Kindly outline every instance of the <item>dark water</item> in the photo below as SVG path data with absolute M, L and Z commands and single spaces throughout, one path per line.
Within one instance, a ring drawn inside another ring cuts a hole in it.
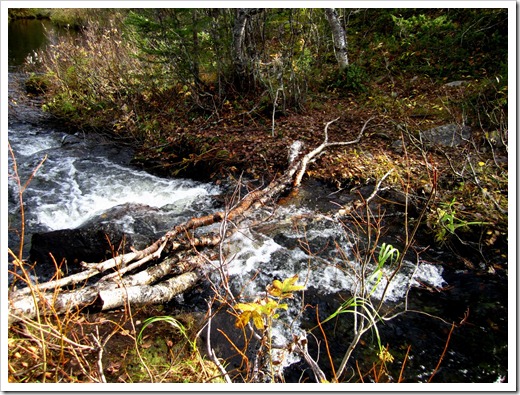
M 167 230 L 172 218 L 211 209 L 211 196 L 219 192 L 214 185 L 196 183 L 189 180 L 164 180 L 135 169 L 128 164 L 131 153 L 108 142 L 80 134 L 71 135 L 42 122 L 42 113 L 30 101 L 10 112 L 9 139 L 19 160 L 21 174 L 25 179 L 46 154 L 47 158 L 26 193 L 28 232 L 73 228 L 115 207 L 129 203 L 149 208 L 146 215 L 161 219 L 155 230 L 159 233 Z M 412 346 L 403 375 L 405 382 L 427 382 L 444 350 L 452 322 L 459 324 L 467 313 L 467 320 L 453 331 L 447 351 L 433 381 L 451 383 L 463 382 L 488 383 L 508 380 L 508 306 L 507 271 L 465 270 L 452 264 L 456 258 L 447 252 L 432 250 L 422 258 L 422 272 L 412 279 L 413 264 L 409 265 L 392 291 L 393 298 L 389 303 L 402 303 L 404 293 L 413 281 L 420 281 L 419 285 L 413 285 L 408 296 L 409 307 L 444 319 L 447 323 L 416 313 L 407 313 L 380 325 L 379 330 L 383 343 L 388 345 L 395 358 L 389 369 L 393 379 L 397 381 L 407 347 Z M 353 283 L 345 268 L 356 265 L 349 243 L 340 224 L 325 218 L 320 221 L 299 222 L 305 229 L 305 234 L 295 228 L 290 219 L 296 216 L 311 218 L 335 207 L 331 202 L 343 203 L 350 197 L 331 193 L 327 188 L 314 184 L 307 184 L 296 198 L 274 212 L 272 221 L 254 229 L 245 229 L 237 234 L 226 247 L 233 258 L 228 269 L 245 295 L 255 295 L 274 278 L 286 278 L 297 273 L 307 279 L 306 304 L 319 306 L 320 320 L 332 313 L 349 294 Z M 17 73 L 25 57 L 59 36 L 45 21 L 13 21 L 9 26 L 9 67 L 13 84 L 24 77 Z M 324 326 L 329 344 L 333 345 L 332 357 L 338 366 L 352 336 L 352 316 L 346 315 Z M 365 371 L 375 359 L 374 338 L 368 332 L 364 341 L 352 355 L 352 368 L 358 362 Z M 332 373 L 319 331 L 313 331 L 309 346 L 312 355 L 319 356 L 320 364 L 330 378 Z M 287 380 L 311 379 L 307 366 L 296 360 L 286 371 Z M 315 309 L 307 309 L 291 329 L 296 332 L 316 326 Z M 17 202 L 14 186 L 10 180 L 9 213 L 12 227 L 16 228 Z M 314 253 L 303 250 L 298 242 L 303 238 L 312 245 Z M 285 328 L 276 328 L 279 340 L 291 335 Z M 346 257 L 338 257 L 335 242 L 345 250 Z M 10 232 L 10 246 L 16 246 L 15 232 Z M 195 291 L 184 299 L 184 304 L 196 296 Z M 221 325 L 232 324 L 232 320 L 225 316 Z M 132 224 L 132 218 L 125 218 L 125 224 Z M 224 348 L 229 344 L 224 341 L 220 346 Z
M 50 42 L 50 38 L 59 30 L 53 28 L 49 21 L 30 19 L 11 21 L 8 26 L 8 61 L 10 70 L 15 70 L 24 63 L 26 57 L 33 54 L 33 52 L 44 48 Z

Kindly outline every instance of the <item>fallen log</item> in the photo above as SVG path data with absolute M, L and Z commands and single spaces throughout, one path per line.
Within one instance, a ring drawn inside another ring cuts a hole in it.
M 298 188 L 310 162 L 329 147 L 342 146 L 358 143 L 371 119 L 367 120 L 355 140 L 340 142 L 328 142 L 328 127 L 340 118 L 336 118 L 325 125 L 323 143 L 303 156 L 300 151 L 303 145 L 299 141 L 292 145 L 288 169 L 279 177 L 271 181 L 265 188 L 252 191 L 233 206 L 224 211 L 219 211 L 209 215 L 191 219 L 177 226 L 143 250 L 126 253 L 99 263 L 83 263 L 84 271 L 70 276 L 40 284 L 29 283 L 26 288 L 10 291 L 9 296 L 8 324 L 22 320 L 31 319 L 42 313 L 61 314 L 71 310 L 79 310 L 89 306 L 94 306 L 101 311 L 121 307 L 127 304 L 153 304 L 164 303 L 194 286 L 201 278 L 200 271 L 196 270 L 204 265 L 207 260 L 201 258 L 198 248 L 209 248 L 218 245 L 232 230 L 228 229 L 226 235 L 201 236 L 193 237 L 196 229 L 224 221 L 240 222 L 250 212 L 264 205 L 286 190 Z M 87 283 L 95 277 L 110 270 L 113 270 L 93 284 Z M 164 251 L 168 252 L 166 259 L 160 260 Z M 139 273 L 127 274 L 138 269 L 142 269 Z M 175 255 L 182 251 L 186 252 L 185 256 Z M 72 290 L 63 288 L 77 286 Z
M 46 293 L 39 293 L 39 295 L 10 298 L 8 324 L 27 319 L 33 318 L 44 312 L 48 314 L 58 315 L 92 306 L 97 310 L 104 311 L 121 307 L 127 304 L 134 305 L 144 305 L 152 303 L 156 304 L 165 303 L 194 286 L 201 279 L 200 274 L 194 271 L 185 273 L 153 285 L 138 285 L 126 287 L 115 287 L 112 283 L 102 287 L 94 286 L 71 291 L 63 291 L 58 294 Z

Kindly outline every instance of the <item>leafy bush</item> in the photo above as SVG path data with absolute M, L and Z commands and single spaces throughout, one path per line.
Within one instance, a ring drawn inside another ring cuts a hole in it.
M 471 89 L 469 94 L 465 98 L 463 103 L 469 114 L 473 123 L 486 131 L 486 139 L 494 146 L 503 146 L 507 144 L 507 139 L 508 99 L 508 92 L 507 77 L 497 76 L 493 78 L 486 78 Z
M 507 16 L 500 10 L 478 10 L 486 15 L 478 17 L 475 11 L 469 10 L 424 12 L 411 15 L 407 17 L 392 15 L 394 26 L 393 35 L 399 40 L 400 50 L 394 65 L 395 69 L 412 71 L 427 74 L 433 77 L 440 77 L 459 78 L 467 74 L 480 74 L 498 71 L 496 59 L 503 59 L 507 52 Z M 481 67 L 486 63 L 485 70 Z M 493 32 L 485 35 L 486 31 Z
M 343 95 L 351 93 L 363 93 L 367 91 L 368 74 L 366 72 L 362 67 L 356 64 L 351 64 L 343 70 L 339 71 L 328 80 L 327 88 L 330 89 Z
M 49 82 L 46 76 L 40 75 L 34 74 L 36 73 L 31 73 L 31 74 L 25 83 L 25 88 L 28 93 L 39 94 L 43 93 L 47 90 L 49 86 Z
M 140 60 L 131 40 L 124 38 L 124 32 L 114 24 L 108 27 L 102 27 L 96 22 L 91 22 L 83 33 L 83 45 L 79 45 L 71 39 L 63 39 L 57 44 L 50 47 L 41 56 L 49 87 L 49 99 L 43 108 L 57 116 L 87 127 L 110 129 L 117 132 L 126 132 L 128 136 L 137 139 L 141 138 L 138 122 L 145 113 L 145 108 L 159 95 L 173 87 L 165 85 L 160 78 L 162 74 L 160 67 L 147 64 Z
M 430 224 L 435 233 L 435 241 L 438 243 L 444 243 L 451 237 L 457 234 L 459 229 L 463 230 L 467 230 L 470 225 L 476 225 L 481 226 L 487 224 L 486 222 L 478 221 L 469 222 L 457 216 L 457 205 L 456 198 L 453 198 L 451 202 L 447 203 L 441 203 L 436 213 L 433 217 L 437 217 Z

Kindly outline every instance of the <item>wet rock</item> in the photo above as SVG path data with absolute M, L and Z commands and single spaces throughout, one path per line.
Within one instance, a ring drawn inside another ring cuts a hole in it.
M 456 147 L 462 144 L 471 137 L 471 128 L 467 126 L 460 126 L 454 123 L 450 124 L 443 125 L 424 131 L 420 133 L 422 138 L 428 142 L 433 144 L 438 145 L 449 147 Z
M 212 321 L 210 337 L 210 342 L 214 352 L 217 356 L 225 361 L 228 371 L 238 370 L 243 369 L 243 358 L 240 354 L 236 352 L 235 347 L 242 351 L 250 360 L 254 360 L 257 351 L 259 347 L 259 342 L 255 337 L 244 338 L 245 331 L 236 327 L 234 317 L 225 309 L 218 311 L 213 317 Z M 207 331 L 205 330 L 200 333 L 200 341 L 205 345 L 207 342 Z M 231 339 L 233 346 L 231 346 L 229 338 Z
M 82 143 L 84 139 L 82 138 L 77 134 L 66 134 L 62 136 L 61 142 L 62 146 L 77 144 L 78 144 Z
M 108 239 L 116 249 L 123 240 L 123 235 L 121 231 L 108 224 L 104 226 L 89 228 L 66 229 L 53 231 L 45 233 L 37 233 L 33 235 L 31 245 L 30 260 L 37 263 L 41 266 L 45 266 L 52 265 L 51 253 L 59 265 L 65 259 L 70 270 L 72 263 L 79 263 L 80 261 L 97 262 L 105 259 L 110 252 L 110 245 Z
M 403 144 L 402 140 L 396 140 L 392 142 L 391 146 L 392 150 L 393 150 L 397 153 L 401 154 L 404 152 L 403 149 Z
M 76 272 L 81 270 L 80 261 L 97 262 L 113 257 L 114 252 L 123 253 L 128 252 L 131 246 L 140 249 L 144 248 L 156 239 L 155 223 L 151 214 L 154 209 L 148 206 L 133 204 L 125 204 L 108 210 L 102 214 L 88 221 L 80 227 L 73 229 L 64 229 L 33 234 L 31 242 L 30 260 L 37 263 L 41 272 L 54 269 L 54 265 L 51 254 L 59 265 L 65 259 L 69 271 Z

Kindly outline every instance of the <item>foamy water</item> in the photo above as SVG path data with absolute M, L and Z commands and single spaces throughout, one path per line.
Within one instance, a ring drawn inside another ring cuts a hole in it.
M 244 297 L 254 297 L 262 293 L 265 286 L 275 278 L 283 279 L 298 275 L 300 284 L 304 284 L 308 288 L 313 288 L 322 294 L 334 294 L 341 291 L 352 291 L 360 285 L 355 275 L 361 273 L 361 264 L 353 253 L 351 242 L 347 240 L 342 225 L 331 219 L 325 219 L 312 225 L 308 225 L 305 234 L 294 233 L 294 227 L 281 228 L 286 239 L 299 237 L 306 242 L 296 247 L 289 248 L 276 242 L 273 237 L 245 228 L 235 234 L 226 242 L 227 268 L 229 275 L 242 278 L 243 282 L 249 284 L 243 291 Z M 384 298 L 385 301 L 398 301 L 405 297 L 408 288 L 422 284 L 440 288 L 446 285 L 442 275 L 442 267 L 422 262 L 416 263 L 405 260 L 400 271 L 394 277 L 387 288 L 387 281 L 393 273 L 392 267 L 384 267 L 382 278 L 375 288 L 372 296 L 376 299 Z M 329 245 L 328 250 L 308 252 L 307 244 L 312 247 L 314 241 L 318 246 Z M 284 221 L 284 217 L 300 213 L 295 207 L 293 213 L 289 208 L 277 220 Z M 372 264 L 366 272 L 371 273 L 376 267 Z M 342 254 L 337 253 L 335 243 L 340 247 Z M 375 284 L 368 282 L 367 287 L 371 289 Z M 254 277 L 255 281 L 250 283 L 249 280 Z
M 26 128 L 10 132 L 9 138 L 15 154 L 22 181 L 28 178 L 35 167 L 43 158 L 48 157 L 36 173 L 23 196 L 29 216 L 28 225 L 49 230 L 75 228 L 111 208 L 125 204 L 136 204 L 161 209 L 163 213 L 175 214 L 187 209 L 209 196 L 219 193 L 219 189 L 212 184 L 206 184 L 184 179 L 166 179 L 117 163 L 117 157 L 112 158 L 97 152 L 95 147 L 79 144 L 62 146 L 64 135 L 57 132 Z M 15 181 L 11 178 L 9 184 L 11 189 L 15 191 Z M 10 212 L 16 208 L 16 202 L 12 202 Z
M 50 229 L 75 228 L 94 216 L 100 214 L 113 207 L 128 203 L 141 204 L 156 208 L 168 206 L 169 209 L 176 208 L 179 212 L 189 207 L 198 199 L 215 192 L 215 188 L 201 184 L 184 180 L 168 180 L 153 176 L 147 173 L 128 168 L 112 163 L 104 158 L 100 158 L 95 161 L 95 168 L 103 167 L 103 174 L 91 174 L 86 170 L 93 161 L 88 160 L 80 164 L 80 170 L 76 160 L 70 159 L 63 161 L 58 165 L 50 167 L 44 165 L 39 174 L 40 179 L 56 184 L 57 189 L 53 189 L 52 199 L 41 195 L 34 197 L 39 208 L 38 213 L 38 221 Z
M 271 234 L 265 234 L 245 227 L 236 233 L 226 241 L 224 262 L 230 281 L 240 293 L 240 300 L 247 302 L 265 296 L 265 287 L 275 279 L 283 280 L 295 275 L 299 277 L 297 284 L 304 285 L 306 290 L 313 289 L 322 295 L 334 295 L 340 292 L 359 292 L 360 282 L 357 276 L 361 273 L 361 264 L 354 253 L 350 240 L 346 236 L 341 224 L 331 219 L 322 219 L 297 228 L 305 231 L 295 231 L 294 226 L 282 226 Z M 415 263 L 405 260 L 400 271 L 395 275 L 387 288 L 388 280 L 392 274 L 392 267 L 383 268 L 383 275 L 378 285 L 367 281 L 366 286 L 369 293 L 375 285 L 371 296 L 374 301 L 399 302 L 405 298 L 410 288 L 419 284 L 442 288 L 446 283 L 442 277 L 442 267 L 422 262 Z M 289 306 L 288 311 L 281 312 L 282 319 L 274 321 L 273 335 L 273 344 L 284 345 L 291 343 L 294 335 L 298 336 L 302 334 L 299 318 L 302 307 L 301 291 L 293 300 L 287 302 Z M 274 358 L 281 362 L 275 369 L 282 369 L 301 359 L 297 355 L 276 350 Z M 278 214 L 270 221 L 283 223 L 290 217 L 306 211 L 292 207 L 278 210 Z M 283 233 L 281 240 L 289 241 L 285 243 L 275 242 L 279 233 Z M 305 241 L 302 245 L 291 241 L 298 238 Z M 336 251 L 335 242 L 340 247 L 341 255 Z M 376 268 L 373 264 L 367 272 L 369 274 Z M 319 250 L 323 245 L 329 245 L 328 249 Z

